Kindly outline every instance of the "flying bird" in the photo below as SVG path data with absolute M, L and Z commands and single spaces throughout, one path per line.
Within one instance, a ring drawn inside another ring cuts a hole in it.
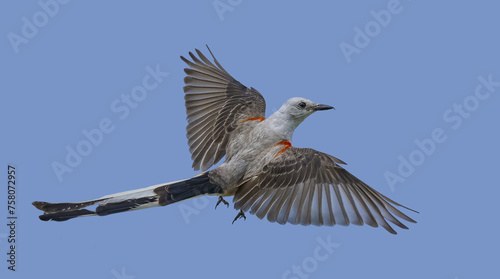
M 197 48 L 196 55 L 189 51 L 190 60 L 180 57 L 189 67 L 185 69 L 184 87 L 187 118 L 187 138 L 194 169 L 203 171 L 193 178 L 110 195 L 82 202 L 64 203 L 33 202 L 34 207 L 45 212 L 38 217 L 44 221 L 61 221 L 84 216 L 103 216 L 116 213 L 167 205 L 204 195 L 220 196 L 216 207 L 221 203 L 229 205 L 222 197 L 233 196 L 234 208 L 240 211 L 233 222 L 242 217 L 246 219 L 245 212 L 249 212 L 261 219 L 266 218 L 271 222 L 321 226 L 346 225 L 352 224 L 359 225 L 366 224 L 373 227 L 381 226 L 391 233 L 397 234 L 387 221 L 403 229 L 408 229 L 397 217 L 411 223 L 417 223 L 402 212 L 397 207 L 413 211 L 383 195 L 360 180 L 343 168 L 343 161 L 333 156 L 311 149 L 291 146 L 294 131 L 307 117 L 316 112 L 330 110 L 332 106 L 316 103 L 303 97 L 295 97 L 286 101 L 279 110 L 265 118 L 266 103 L 262 95 L 255 89 L 246 87 L 232 77 L 220 64 L 207 46 L 212 57 L 213 63 Z M 224 158 L 224 162 L 219 167 L 209 169 Z

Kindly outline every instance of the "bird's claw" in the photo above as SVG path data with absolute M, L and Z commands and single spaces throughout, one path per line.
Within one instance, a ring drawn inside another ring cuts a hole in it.
M 246 217 L 243 211 L 241 209 L 240 211 L 234 219 L 232 223 L 233 225 L 235 221 L 241 218 L 245 218 L 243 219 L 246 220 Z
M 217 203 L 216 202 L 215 210 L 221 202 L 227 206 L 228 207 L 229 207 L 229 203 L 228 202 L 224 200 L 222 196 L 219 196 L 219 199 Z

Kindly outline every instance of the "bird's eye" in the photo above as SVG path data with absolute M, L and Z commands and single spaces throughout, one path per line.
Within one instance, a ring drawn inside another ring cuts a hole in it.
M 305 108 L 306 107 L 306 103 L 305 102 L 301 102 L 297 105 L 301 108 Z

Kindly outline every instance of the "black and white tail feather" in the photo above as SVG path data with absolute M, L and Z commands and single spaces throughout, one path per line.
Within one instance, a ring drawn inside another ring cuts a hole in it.
M 51 220 L 56 221 L 65 221 L 73 218 L 87 216 L 105 216 L 111 214 L 172 204 L 184 200 L 204 195 L 220 195 L 223 191 L 219 186 L 210 181 L 209 172 L 204 172 L 192 178 L 169 183 L 156 185 L 140 189 L 108 195 L 97 199 L 80 202 L 68 203 L 52 203 L 36 201 L 32 204 L 38 209 L 44 211 L 44 214 L 39 216 L 40 220 L 47 221 Z

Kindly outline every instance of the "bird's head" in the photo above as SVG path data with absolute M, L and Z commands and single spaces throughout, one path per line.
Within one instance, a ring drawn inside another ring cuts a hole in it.
M 299 97 L 294 97 L 285 102 L 279 111 L 283 114 L 290 117 L 294 120 L 299 124 L 309 116 L 317 111 L 325 110 L 334 109 L 334 107 L 327 105 L 319 104 L 307 99 Z
M 319 104 L 307 99 L 299 97 L 295 97 L 290 99 L 283 104 L 280 109 L 271 115 L 268 119 L 268 124 L 270 122 L 275 132 L 279 134 L 281 138 L 291 141 L 294 131 L 305 119 L 316 111 L 333 109 L 333 107 L 328 105 Z

